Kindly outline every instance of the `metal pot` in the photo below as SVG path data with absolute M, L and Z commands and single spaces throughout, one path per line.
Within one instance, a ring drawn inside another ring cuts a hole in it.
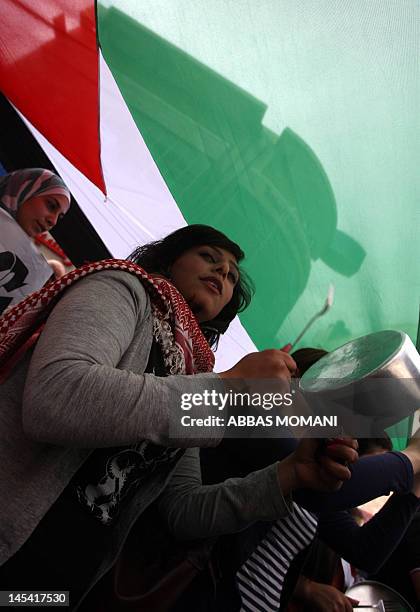
M 374 333 L 352 340 L 323 357 L 304 374 L 300 381 L 300 388 L 315 411 L 325 414 L 335 410 L 344 418 L 343 429 L 359 437 L 378 435 L 384 428 L 396 423 L 420 408 L 420 355 L 408 335 L 399 331 L 387 330 Z

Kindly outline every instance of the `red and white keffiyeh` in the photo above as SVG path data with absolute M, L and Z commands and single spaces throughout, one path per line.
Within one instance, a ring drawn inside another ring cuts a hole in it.
M 194 316 L 185 300 L 176 288 L 164 278 L 154 278 L 136 264 L 127 260 L 107 259 L 97 262 L 87 264 L 49 283 L 39 290 L 31 294 L 6 312 L 0 319 L 0 382 L 4 380 L 8 374 L 27 349 L 35 343 L 49 314 L 64 290 L 89 274 L 103 270 L 121 270 L 135 275 L 143 285 L 150 297 L 152 306 L 154 336 L 161 347 L 168 374 L 191 374 L 212 371 L 214 364 L 214 356 Z

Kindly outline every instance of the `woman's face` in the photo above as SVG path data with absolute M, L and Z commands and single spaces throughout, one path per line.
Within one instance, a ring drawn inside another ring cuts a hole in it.
M 26 233 L 31 237 L 33 237 L 44 232 L 48 231 L 54 227 L 58 221 L 68 210 L 70 205 L 67 199 L 63 195 L 48 194 L 30 197 L 24 202 L 17 211 L 16 219 L 19 224 Z
M 237 261 L 231 253 L 219 247 L 206 245 L 190 249 L 181 255 L 170 268 L 170 276 L 173 283 L 183 296 L 198 320 L 201 322 L 213 320 L 231 300 L 235 286 L 239 279 L 239 273 Z

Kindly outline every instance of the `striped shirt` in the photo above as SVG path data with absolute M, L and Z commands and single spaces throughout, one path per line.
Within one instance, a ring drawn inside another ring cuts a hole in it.
M 241 612 L 278 612 L 285 578 L 292 562 L 298 554 L 311 543 L 315 535 L 317 527 L 317 520 L 315 516 L 293 502 L 293 511 L 290 515 L 275 522 L 267 534 L 247 560 L 240 568 L 236 575 L 238 588 L 242 599 Z

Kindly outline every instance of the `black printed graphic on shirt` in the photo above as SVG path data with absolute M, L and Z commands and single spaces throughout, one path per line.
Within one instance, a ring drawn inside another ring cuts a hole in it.
M 121 502 L 153 473 L 160 466 L 176 459 L 178 455 L 182 450 L 155 445 L 148 441 L 144 441 L 131 447 L 96 450 L 77 476 L 76 491 L 80 503 L 87 508 L 90 513 L 104 525 L 110 525 L 119 513 Z
M 28 275 L 28 269 L 19 257 L 10 251 L 0 252 L 0 288 L 2 288 L 10 295 L 6 296 L 0 296 L 0 314 L 9 306 L 14 297 L 13 292 L 25 285 L 25 280 Z

